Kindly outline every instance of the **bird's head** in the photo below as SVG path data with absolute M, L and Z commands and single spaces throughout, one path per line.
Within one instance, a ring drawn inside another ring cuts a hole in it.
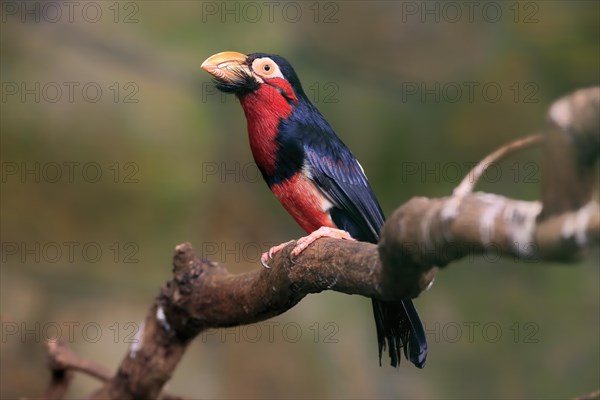
M 305 97 L 301 84 L 292 66 L 281 56 L 262 53 L 254 53 L 247 55 L 236 52 L 221 52 L 210 57 L 203 62 L 201 67 L 213 76 L 217 89 L 227 93 L 234 93 L 241 99 L 250 94 L 259 95 L 264 102 L 263 107 L 270 103 L 278 103 L 284 99 L 289 105 L 298 103 L 299 99 Z

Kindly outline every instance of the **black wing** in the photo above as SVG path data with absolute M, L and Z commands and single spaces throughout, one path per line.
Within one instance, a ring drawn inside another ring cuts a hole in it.
M 311 178 L 335 207 L 330 211 L 332 219 L 338 228 L 348 231 L 355 239 L 376 243 L 379 238 L 380 229 L 384 222 L 384 215 L 361 167 L 347 147 L 336 137 L 334 141 L 326 144 L 322 142 L 317 144 L 308 142 L 304 146 L 305 160 L 305 167 Z

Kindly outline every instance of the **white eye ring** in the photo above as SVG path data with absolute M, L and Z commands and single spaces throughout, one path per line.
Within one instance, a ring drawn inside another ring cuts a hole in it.
M 279 68 L 275 62 L 271 59 L 267 57 L 256 59 L 252 62 L 252 69 L 255 74 L 264 79 L 271 78 L 284 78 Z

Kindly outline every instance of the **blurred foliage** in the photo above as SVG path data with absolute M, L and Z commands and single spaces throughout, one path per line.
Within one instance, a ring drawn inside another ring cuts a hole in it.
M 40 339 L 60 333 L 81 356 L 115 369 L 158 289 L 169 276 L 174 245 L 189 240 L 199 252 L 239 273 L 258 267 L 258 252 L 302 234 L 257 176 L 247 144 L 244 116 L 235 98 L 218 95 L 199 66 L 206 57 L 223 50 L 280 53 L 295 66 L 306 91 L 362 163 L 387 214 L 412 196 L 446 196 L 473 164 L 501 144 L 543 128 L 548 104 L 575 88 L 599 84 L 599 3 L 586 1 L 482 2 L 470 13 L 465 3 L 453 2 L 460 15 L 444 2 L 293 2 L 289 3 L 169 1 L 111 2 L 79 2 L 71 17 L 64 2 L 58 2 L 62 15 L 42 3 L 2 2 L 1 48 L 2 97 L 0 118 L 2 170 L 1 203 L 1 398 L 39 397 L 49 379 Z M 430 336 L 430 355 L 424 371 L 403 363 L 399 371 L 377 365 L 375 332 L 368 300 L 329 292 L 309 297 L 289 312 L 269 322 L 245 328 L 207 333 L 193 343 L 168 387 L 169 391 L 197 398 L 562 398 L 595 390 L 600 376 L 598 251 L 578 266 L 515 262 L 490 256 L 466 259 L 440 273 L 433 288 L 415 301 Z M 527 199 L 537 198 L 541 179 L 540 152 L 533 149 L 503 162 L 480 184 L 480 189 Z M 78 375 L 68 396 L 78 399 L 98 385 L 92 379 Z M 102 95 L 94 103 L 94 89 L 101 87 Z M 73 102 L 66 86 L 75 84 Z M 56 102 L 56 86 L 62 87 L 62 95 Z

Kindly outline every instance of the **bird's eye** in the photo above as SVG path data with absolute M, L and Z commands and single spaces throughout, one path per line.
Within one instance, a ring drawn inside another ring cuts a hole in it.
M 269 58 L 265 57 L 263 58 L 255 59 L 252 63 L 251 69 L 254 71 L 260 76 L 266 79 L 277 77 L 282 77 L 281 73 L 277 64 Z

